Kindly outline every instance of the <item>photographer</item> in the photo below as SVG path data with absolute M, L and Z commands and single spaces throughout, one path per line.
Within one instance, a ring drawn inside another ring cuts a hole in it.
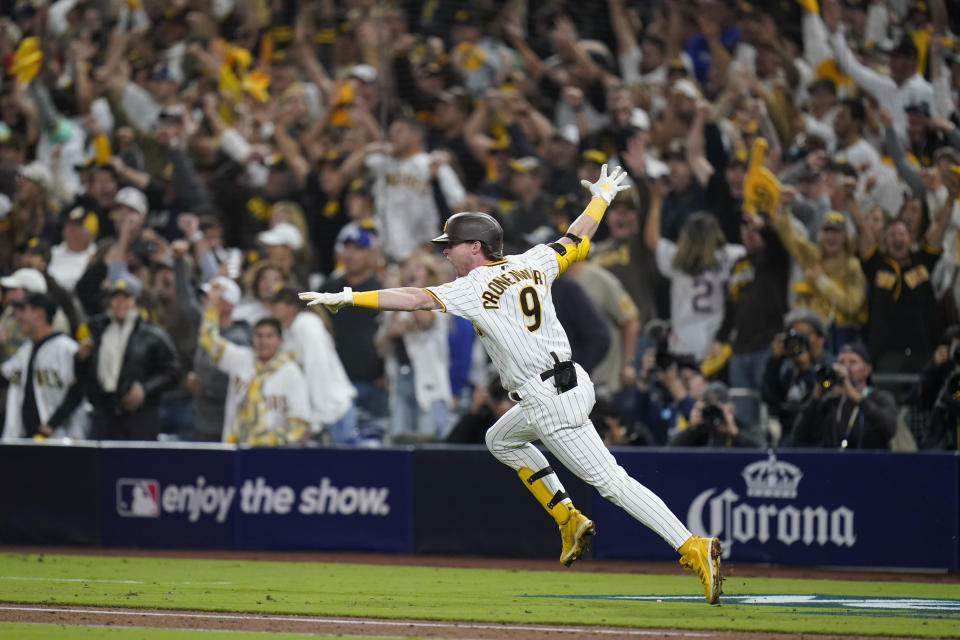
M 637 378 L 635 398 L 635 418 L 650 431 L 653 444 L 662 445 L 667 442 L 671 434 L 686 427 L 693 405 L 700 397 L 707 384 L 697 364 L 690 356 L 676 356 L 668 352 L 665 337 L 658 347 L 652 347 L 645 350 L 641 360 L 641 370 Z
M 821 364 L 832 364 L 831 355 L 824 353 L 825 327 L 818 314 L 806 309 L 797 309 L 787 314 L 784 319 L 784 332 L 775 336 L 771 346 L 771 354 L 766 364 L 761 391 L 763 400 L 767 405 L 771 415 L 778 418 L 782 431 L 780 439 L 781 444 L 789 443 L 790 430 L 800 410 L 814 389 L 814 373 Z
M 951 325 L 944 334 L 931 359 L 921 374 L 921 378 L 913 394 L 921 409 L 931 411 L 918 444 L 921 449 L 939 449 L 956 450 L 958 446 L 958 426 L 960 422 L 960 365 L 960 325 Z
M 821 367 L 816 374 L 816 383 L 809 401 L 800 412 L 793 429 L 793 445 L 798 446 L 849 449 L 867 448 L 874 449 L 887 449 L 897 427 L 897 407 L 893 396 L 887 391 L 875 389 L 868 384 L 872 368 L 868 351 L 861 342 L 846 344 L 841 350 L 836 363 L 829 367 Z
M 691 410 L 689 424 L 686 429 L 680 431 L 673 436 L 668 443 L 669 446 L 731 447 L 758 447 L 762 444 L 742 433 L 736 421 L 734 406 L 730 399 L 727 387 L 723 382 L 712 382 L 704 391 L 700 400 L 695 402 Z

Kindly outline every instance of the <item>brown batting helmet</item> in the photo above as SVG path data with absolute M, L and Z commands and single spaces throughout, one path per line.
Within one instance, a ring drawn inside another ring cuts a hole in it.
M 462 212 L 453 215 L 445 223 L 442 235 L 432 239 L 433 243 L 444 245 L 452 243 L 480 241 L 487 256 L 493 259 L 503 259 L 503 231 L 501 226 L 494 217 L 486 213 L 480 212 Z

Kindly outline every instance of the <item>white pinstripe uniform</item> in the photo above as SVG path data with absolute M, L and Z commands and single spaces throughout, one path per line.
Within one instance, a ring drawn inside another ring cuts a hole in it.
M 585 370 L 576 364 L 577 386 L 559 395 L 552 378 L 542 379 L 540 374 L 555 367 L 551 351 L 562 361 L 570 360 L 571 350 L 567 336 L 557 318 L 549 289 L 559 273 L 558 254 L 548 245 L 538 245 L 525 252 L 474 269 L 450 283 L 427 288 L 447 312 L 460 316 L 472 322 L 479 337 L 500 374 L 504 388 L 519 398 L 519 403 L 502 416 L 486 433 L 486 444 L 495 457 L 513 469 L 543 470 L 549 467 L 546 457 L 530 443 L 538 438 L 561 463 L 607 498 L 657 533 L 676 549 L 692 536 L 690 532 L 656 495 L 628 475 L 606 448 L 588 417 L 595 400 L 593 384 Z M 550 494 L 565 493 L 556 473 L 541 476 Z

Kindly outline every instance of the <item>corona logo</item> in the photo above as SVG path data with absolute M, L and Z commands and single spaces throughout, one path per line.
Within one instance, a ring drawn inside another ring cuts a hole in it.
M 687 526 L 695 535 L 720 538 L 723 545 L 723 557 L 728 558 L 735 543 L 746 543 L 755 540 L 763 545 L 773 540 L 788 547 L 798 542 L 807 546 L 832 544 L 841 547 L 852 547 L 856 542 L 854 511 L 842 505 L 831 508 L 821 505 L 771 503 L 757 504 L 753 501 L 745 501 L 733 488 L 709 488 L 698 494 L 691 503 L 687 515 Z M 803 474 L 795 465 L 777 460 L 771 451 L 767 459 L 746 465 L 741 474 L 745 481 L 747 498 L 762 498 L 792 501 L 798 497 L 798 487 Z
M 747 486 L 747 495 L 751 497 L 774 498 L 786 498 L 793 499 L 797 497 L 797 491 L 799 483 L 803 476 L 802 472 L 793 464 L 777 460 L 774 453 L 770 450 L 768 459 L 752 463 L 744 468 L 742 474 Z

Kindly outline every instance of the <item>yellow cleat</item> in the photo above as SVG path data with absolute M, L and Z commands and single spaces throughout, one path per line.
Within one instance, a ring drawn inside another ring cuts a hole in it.
M 721 554 L 721 544 L 717 538 L 708 538 L 692 536 L 677 550 L 681 555 L 680 563 L 683 568 L 696 574 L 703 585 L 706 599 L 709 604 L 717 604 L 722 591 Z
M 560 562 L 567 567 L 580 558 L 587 547 L 590 540 L 596 532 L 596 527 L 592 520 L 583 515 L 579 510 L 571 507 L 569 513 L 569 518 L 559 526 L 562 542 L 562 550 L 560 558 Z

